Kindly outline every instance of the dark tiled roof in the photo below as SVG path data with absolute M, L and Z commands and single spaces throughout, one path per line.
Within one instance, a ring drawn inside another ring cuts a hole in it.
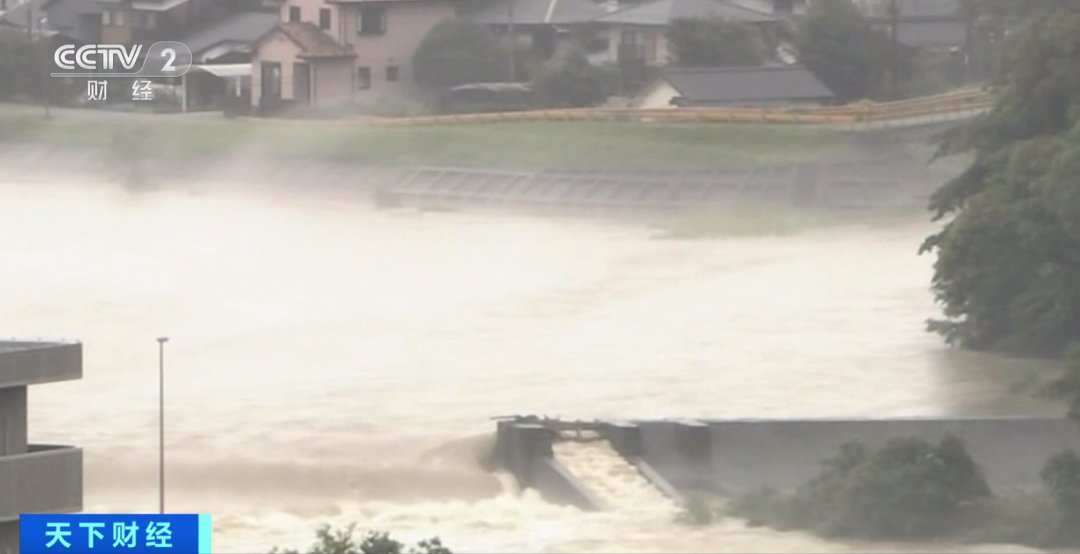
M 605 10 L 598 3 L 591 0 L 513 0 L 513 22 L 518 25 L 561 24 L 587 23 L 606 14 Z M 506 24 L 509 16 L 509 0 L 499 0 L 474 11 L 465 13 L 464 16 L 480 24 L 498 25 Z
M 279 18 L 277 13 L 257 12 L 244 12 L 231 15 L 194 31 L 179 40 L 187 45 L 196 57 L 209 48 L 226 42 L 252 44 L 272 30 L 278 24 Z
M 950 18 L 957 17 L 960 5 L 959 0 L 897 0 L 900 18 Z M 865 15 L 872 18 L 889 18 L 888 12 L 890 0 L 878 0 L 868 6 Z
M 353 51 L 335 41 L 311 22 L 286 22 L 278 25 L 278 29 L 301 48 L 302 52 L 299 56 L 307 58 L 320 58 L 351 57 L 356 55 Z
M 768 14 L 719 0 L 655 0 L 644 4 L 623 9 L 597 19 L 599 22 L 640 25 L 666 26 L 676 19 L 689 18 L 715 18 L 748 23 L 760 23 L 776 21 L 774 17 Z
M 88 19 L 96 19 L 100 21 L 96 16 L 101 13 L 101 6 L 93 0 L 29 0 L 6 11 L 0 17 L 4 24 L 26 29 L 28 11 L 32 9 L 35 28 L 41 16 L 46 16 L 45 27 L 49 30 L 58 32 L 66 36 L 81 42 L 90 42 L 98 40 L 98 27 L 86 25 Z
M 833 93 L 810 72 L 801 66 L 764 66 L 760 67 L 698 68 L 670 69 L 665 71 L 662 77 L 686 99 L 694 103 L 725 103 L 803 99 L 825 99 L 833 97 Z

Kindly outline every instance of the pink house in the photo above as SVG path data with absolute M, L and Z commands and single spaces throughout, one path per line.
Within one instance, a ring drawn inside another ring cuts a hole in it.
M 382 97 L 406 95 L 415 90 L 411 60 L 423 37 L 436 23 L 455 14 L 455 0 L 282 0 L 280 6 L 281 26 L 258 43 L 252 66 L 252 106 L 267 106 L 278 100 L 290 100 L 297 104 L 328 105 L 348 100 L 364 101 Z
M 252 62 L 252 90 L 259 93 L 252 95 L 254 105 L 266 108 L 274 108 L 283 101 L 290 101 L 295 105 L 307 105 L 322 106 L 340 103 L 351 98 L 353 85 L 351 75 L 356 55 L 352 50 L 339 44 L 310 22 L 286 22 L 279 25 L 256 42 Z

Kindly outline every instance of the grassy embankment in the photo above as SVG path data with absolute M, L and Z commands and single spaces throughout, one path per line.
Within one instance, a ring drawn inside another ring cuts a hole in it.
M 445 165 L 516 169 L 644 169 L 664 170 L 816 159 L 842 154 L 849 145 L 848 135 L 834 130 L 755 125 L 699 124 L 674 125 L 615 122 L 559 122 L 507 123 L 389 128 L 346 123 L 263 120 L 228 120 L 212 114 L 170 115 L 106 113 L 92 110 L 53 110 L 53 120 L 43 120 L 40 107 L 0 104 L 0 139 L 74 146 L 107 146 L 115 136 L 138 137 L 147 155 L 210 157 L 245 154 L 382 166 Z

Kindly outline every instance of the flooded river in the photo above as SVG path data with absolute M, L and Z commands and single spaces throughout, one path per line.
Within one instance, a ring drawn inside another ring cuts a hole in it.
M 484 473 L 473 459 L 493 432 L 492 415 L 532 413 L 573 417 L 811 416 L 1030 413 L 1048 408 L 1006 393 L 1028 368 L 1025 364 L 952 351 L 923 331 L 923 320 L 937 312 L 927 289 L 932 259 L 915 254 L 930 225 L 916 221 L 868 227 L 837 227 L 787 236 L 685 241 L 655 240 L 656 231 L 639 224 L 488 214 L 375 211 L 367 205 L 310 192 L 278 193 L 168 191 L 131 195 L 113 187 L 5 184 L 1 207 L 0 330 L 20 337 L 72 337 L 85 341 L 83 381 L 33 387 L 30 400 L 32 441 L 77 443 L 85 448 L 87 511 L 156 511 L 157 336 L 167 335 L 167 508 L 215 514 L 215 549 L 232 552 L 307 546 L 318 524 L 353 522 L 410 540 L 436 535 L 457 551 L 896 551 L 897 545 L 832 543 L 800 534 L 747 528 L 734 519 L 702 529 L 675 523 L 670 505 L 593 514 L 547 504 L 530 491 L 520 495 L 505 476 Z

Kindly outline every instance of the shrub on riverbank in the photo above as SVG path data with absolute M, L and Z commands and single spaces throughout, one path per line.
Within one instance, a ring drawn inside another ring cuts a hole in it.
M 1080 459 L 1075 452 L 1063 452 L 1049 459 L 1040 473 L 1045 489 L 1039 493 L 1007 497 L 994 497 L 980 471 L 959 439 L 949 436 L 936 445 L 919 438 L 897 438 L 876 449 L 860 443 L 847 443 L 833 456 L 824 461 L 822 472 L 791 495 L 767 488 L 752 492 L 734 501 L 730 509 L 753 525 L 767 525 L 783 529 L 803 529 L 823 535 L 874 539 L 911 540 L 948 537 L 969 542 L 1023 544 L 1038 547 L 1080 546 Z
M 892 439 L 878 449 L 859 443 L 844 444 L 838 453 L 824 461 L 823 472 L 789 496 L 773 491 L 758 491 L 736 501 L 732 509 L 755 524 L 769 524 L 784 528 L 806 529 L 830 536 L 900 539 L 929 538 L 946 534 L 980 501 L 990 496 L 990 491 L 979 469 L 958 439 L 949 436 L 936 445 L 918 437 Z
M 414 546 L 409 546 L 390 537 L 389 533 L 369 531 L 360 538 L 355 537 L 355 523 L 340 529 L 323 526 L 316 531 L 316 541 L 305 554 L 452 554 L 452 551 L 445 547 L 437 537 L 422 541 Z M 296 550 L 280 550 L 274 547 L 270 554 L 303 554 Z

